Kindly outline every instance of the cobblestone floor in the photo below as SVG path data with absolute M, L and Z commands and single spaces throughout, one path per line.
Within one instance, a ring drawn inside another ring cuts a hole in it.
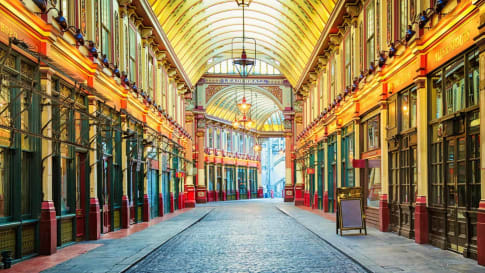
M 192 226 L 170 240 L 131 268 L 127 272 L 145 273 L 150 272 L 316 272 L 367 272 L 366 270 L 306 229 L 297 222 L 277 209 L 277 203 L 270 201 L 241 201 L 237 202 L 223 202 L 207 205 L 215 208 L 198 223 Z

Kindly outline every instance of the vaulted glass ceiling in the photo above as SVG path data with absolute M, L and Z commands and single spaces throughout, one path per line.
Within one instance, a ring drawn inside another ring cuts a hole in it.
M 281 71 L 292 85 L 296 85 L 298 79 L 310 57 L 313 50 L 335 5 L 335 0 L 253 0 L 245 11 L 246 37 L 256 39 L 257 58 L 269 63 Z M 209 67 L 208 62 L 211 58 L 226 59 L 231 57 L 232 39 L 236 37 L 242 37 L 242 9 L 238 7 L 235 0 L 148 0 L 192 83 L 196 83 Z M 242 43 L 235 44 L 237 50 L 242 48 Z
M 245 93 L 243 91 L 243 87 L 240 85 L 232 85 L 220 91 L 210 99 L 206 107 L 206 112 L 208 115 L 232 122 L 239 111 L 237 107 L 237 103 L 241 102 L 244 95 L 248 103 L 252 104 L 251 111 L 249 115 L 256 123 L 255 129 L 259 131 L 283 131 L 283 120 L 284 118 L 281 110 L 282 106 L 270 93 L 260 88 L 252 86 L 246 86 Z

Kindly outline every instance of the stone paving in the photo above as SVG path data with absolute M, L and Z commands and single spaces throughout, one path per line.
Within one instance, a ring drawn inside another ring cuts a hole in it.
M 411 272 L 415 273 L 444 272 L 454 273 L 461 272 L 485 272 L 485 267 L 478 265 L 476 260 L 466 258 L 454 252 L 443 250 L 428 244 L 418 244 L 414 241 L 390 232 L 383 232 L 371 227 L 367 228 L 368 232 L 368 236 L 340 236 L 335 234 L 335 222 L 324 218 L 314 213 L 296 207 L 292 204 L 286 203 L 278 204 L 278 208 L 292 217 L 301 224 L 335 247 L 339 249 L 373 272 L 398 272 L 402 273 Z
M 42 272 L 55 273 L 84 273 L 121 272 L 125 270 L 130 266 L 147 255 L 161 245 L 192 225 L 196 223 L 210 212 L 212 208 L 200 208 L 190 210 L 171 219 L 157 224 L 123 238 L 119 239 L 103 239 L 95 241 L 88 241 L 87 243 L 95 242 L 103 245 L 86 253 Z
M 452 252 L 439 249 L 430 245 L 418 245 L 413 241 L 392 233 L 383 233 L 373 228 L 368 228 L 368 236 L 339 236 L 335 234 L 335 222 L 308 211 L 296 207 L 291 203 L 283 203 L 281 199 L 261 199 L 207 203 L 196 208 L 121 239 L 103 239 L 94 242 L 103 245 L 45 271 L 50 273 L 113 272 L 241 272 L 445 272 L 485 272 L 485 267 L 477 265 L 475 260 L 465 258 Z
M 276 205 L 281 203 L 262 200 L 252 201 L 220 202 L 207 204 L 215 209 L 199 222 L 173 238 L 126 272 L 146 273 L 151 272 L 300 272 L 369 272 L 292 219 L 277 209 Z

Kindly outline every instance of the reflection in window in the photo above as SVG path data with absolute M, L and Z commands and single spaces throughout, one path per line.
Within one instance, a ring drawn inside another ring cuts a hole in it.
M 379 197 L 381 190 L 381 180 L 380 169 L 378 168 L 369 168 L 368 176 L 367 201 L 367 206 L 372 207 L 379 207 Z
M 462 60 L 449 66 L 445 70 L 446 72 L 445 77 L 445 84 L 446 106 L 446 114 L 450 114 L 459 111 L 465 107 L 465 94 L 464 65 Z
M 28 153 L 23 151 L 22 156 L 22 163 L 21 186 L 21 214 L 23 215 L 27 215 L 31 214 L 31 204 L 30 195 L 31 197 L 30 177 L 31 171 L 30 167 L 31 159 Z
M 479 94 L 479 63 L 478 50 L 475 50 L 474 52 L 469 55 L 467 59 L 468 71 L 468 106 L 470 106 L 478 104 Z
M 367 8 L 366 11 L 366 38 L 367 60 L 367 67 L 369 67 L 371 62 L 375 61 L 375 29 L 374 22 L 375 16 L 374 9 L 374 5 L 373 1 L 370 1 L 370 3 Z
M 442 82 L 442 72 L 440 71 L 435 72 L 431 77 L 432 109 L 432 115 L 431 119 L 437 119 L 441 117 L 442 117 L 443 113 L 442 105 L 443 101 Z
M 379 123 L 380 125 L 379 119 L 379 115 L 378 115 L 368 120 L 365 125 L 367 135 L 366 139 L 367 145 L 365 145 L 368 151 L 376 149 L 380 147 L 379 142 L 380 133 L 379 132 Z

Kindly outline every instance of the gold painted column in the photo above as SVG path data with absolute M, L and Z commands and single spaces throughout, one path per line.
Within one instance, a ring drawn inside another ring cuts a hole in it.
M 417 120 L 417 149 L 416 153 L 417 182 L 416 180 L 417 188 L 417 195 L 415 211 L 415 242 L 422 244 L 428 243 L 429 233 L 428 219 L 429 217 L 427 209 L 428 193 L 428 144 L 429 146 L 428 137 L 428 95 L 426 83 L 426 77 L 422 76 L 415 81 L 417 86 L 417 116 L 419 117 Z
M 337 187 L 343 187 L 342 182 L 342 137 L 342 130 L 339 126 L 336 131 L 337 133 L 337 164 L 336 162 L 337 166 L 336 168 L 337 170 Z
M 360 159 L 360 155 L 361 151 L 360 142 L 361 137 L 360 130 L 360 120 L 356 117 L 354 120 L 354 152 L 353 159 L 357 159 L 356 160 Z M 360 179 L 361 173 L 361 169 L 359 168 L 354 168 L 354 183 L 355 187 L 360 187 L 361 177 Z M 352 162 L 347 163 L 352 165 Z
M 479 30 L 480 34 L 475 39 L 476 43 L 479 47 L 479 74 L 480 84 L 479 82 L 480 90 L 479 96 L 480 116 L 480 134 L 481 138 L 480 145 L 480 167 L 481 189 L 481 199 L 479 205 L 477 216 L 477 260 L 479 265 L 485 265 L 485 142 L 483 138 L 485 135 L 485 26 L 485 5 L 483 5 L 484 1 L 476 1 L 480 8 L 480 19 Z
M 91 144 L 89 152 L 89 166 L 90 164 L 89 187 L 90 191 L 89 193 L 89 197 L 90 202 L 89 207 L 89 240 L 96 240 L 100 238 L 101 226 L 100 214 L 100 210 L 97 192 L 97 166 L 98 162 L 97 149 L 97 121 L 92 119 L 89 122 L 89 139 Z M 89 103 L 88 108 L 89 113 L 94 115 L 97 111 L 97 102 L 94 96 L 89 96 L 88 99 Z
M 148 191 L 148 179 L 149 175 L 150 175 L 148 171 L 150 162 L 148 159 L 148 154 L 150 147 L 151 146 L 145 145 L 144 144 L 143 151 L 143 156 L 142 160 L 145 162 L 143 169 L 143 194 L 144 192 L 143 199 L 143 207 L 142 220 L 147 223 L 150 219 L 150 206 L 154 204 L 150 204 L 149 200 Z M 144 137 L 148 136 L 147 135 L 147 130 L 145 129 L 144 133 Z M 145 142 L 147 141 L 142 141 Z
M 380 136 L 381 158 L 381 164 L 380 168 L 381 176 L 381 193 L 379 205 L 379 229 L 384 232 L 389 230 L 389 222 L 390 220 L 388 202 L 388 183 L 389 175 L 388 156 L 387 133 L 388 114 L 387 103 L 387 83 L 385 83 L 383 87 L 383 94 L 380 103 L 381 110 L 380 111 Z
M 128 228 L 130 221 L 130 206 L 128 196 L 127 197 L 128 191 L 128 183 L 129 179 L 128 174 L 128 165 L 127 148 L 127 144 L 128 140 L 124 137 L 122 137 L 121 142 L 122 176 L 122 193 L 121 216 L 121 228 Z M 122 125 L 121 125 L 123 133 L 128 131 L 128 123 L 126 115 L 122 113 L 121 119 Z
M 314 170 L 314 194 L 313 192 L 314 197 L 313 204 L 313 208 L 317 208 L 318 210 L 319 198 L 318 191 L 320 187 L 319 183 L 318 182 L 318 177 L 320 174 L 319 164 L 318 159 L 318 145 L 315 145 L 314 158 L 314 164 L 312 167 Z
M 53 169 L 53 162 L 52 158 L 53 152 L 53 144 L 52 140 L 53 134 L 52 121 L 53 115 L 52 102 L 49 98 L 52 94 L 52 79 L 51 77 L 53 73 L 49 68 L 41 68 L 41 90 L 48 96 L 42 101 L 41 116 L 41 125 L 43 128 L 42 134 L 47 137 L 41 139 L 41 143 L 42 147 L 41 151 L 42 163 L 42 187 L 43 199 L 41 205 L 41 215 L 39 221 L 40 238 L 39 247 L 39 254 L 44 255 L 49 255 L 55 253 L 57 250 L 57 223 L 55 205 L 53 199 L 53 177 L 52 173 Z
M 303 172 L 302 167 L 303 169 L 303 165 L 301 162 L 297 161 L 296 166 L 296 175 L 295 194 L 295 205 L 304 205 L 304 187 L 305 187 L 303 179 Z
M 324 164 L 323 189 L 324 192 L 323 197 L 323 208 L 324 212 L 329 212 L 329 208 L 328 191 L 328 179 L 329 173 L 328 166 L 329 168 L 328 161 L 328 143 L 327 138 L 325 135 L 323 142 L 324 140 L 324 145 L 323 143 L 324 149 Z
M 184 192 L 186 193 L 186 197 L 183 205 L 187 208 L 191 208 L 195 207 L 195 197 L 194 174 L 194 170 L 193 172 L 194 167 L 193 162 L 186 162 L 186 182 L 184 186 Z M 187 111 L 185 114 L 185 129 L 189 135 L 187 136 L 192 136 L 196 137 L 194 133 L 194 116 L 192 112 Z M 186 147 L 185 148 L 186 156 L 188 160 L 193 160 L 193 143 L 194 143 L 192 139 L 187 139 Z

